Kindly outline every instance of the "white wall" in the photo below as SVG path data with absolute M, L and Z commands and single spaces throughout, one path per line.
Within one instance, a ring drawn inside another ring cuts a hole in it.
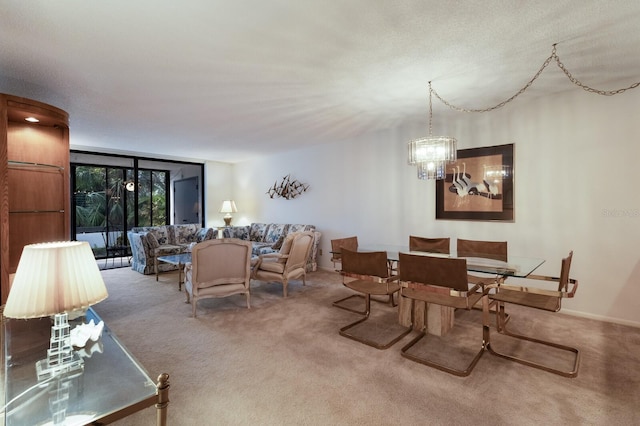
M 205 198 L 206 202 L 205 217 L 205 226 L 210 227 L 219 227 L 224 225 L 223 214 L 219 213 L 223 200 L 233 199 L 234 187 L 232 176 L 233 165 L 226 163 L 210 161 L 205 163 Z M 235 219 L 232 224 L 236 224 Z
M 571 276 L 579 280 L 580 285 L 575 299 L 565 301 L 562 311 L 639 326 L 640 272 L 640 199 L 636 185 L 636 164 L 640 154 L 640 124 L 636 115 L 640 106 L 640 90 L 611 97 L 596 95 L 576 89 L 564 94 L 534 99 L 519 99 L 500 110 L 482 114 L 459 113 L 446 123 L 434 123 L 434 133 L 457 137 L 460 149 L 515 143 L 515 223 L 501 223 L 435 220 L 435 187 L 433 181 L 418 181 L 415 169 L 406 164 L 406 141 L 426 134 L 427 124 L 390 130 L 354 140 L 307 148 L 232 166 L 233 196 L 241 210 L 235 224 L 247 224 L 253 221 L 312 223 L 322 232 L 320 266 L 330 268 L 330 239 L 357 234 L 361 243 L 408 244 L 408 235 L 440 236 L 509 241 L 509 254 L 544 258 L 548 261 L 537 270 L 541 274 L 558 275 L 562 257 L 574 250 Z M 265 193 L 271 184 L 290 172 L 292 177 L 311 186 L 306 193 L 294 200 L 270 199 Z M 434 104 L 434 118 L 442 106 Z M 208 205 L 209 218 L 214 209 Z

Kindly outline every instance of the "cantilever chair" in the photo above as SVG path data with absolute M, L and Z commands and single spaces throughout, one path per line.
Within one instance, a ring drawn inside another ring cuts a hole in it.
M 342 247 L 352 251 L 357 251 L 358 247 L 358 240 L 357 236 L 349 237 L 331 240 L 332 256 L 331 260 L 335 268 L 338 263 L 341 263 L 341 253 Z
M 567 257 L 562 259 L 560 277 L 537 275 L 530 275 L 525 279 L 558 282 L 557 290 L 546 290 L 542 288 L 505 285 L 495 285 L 495 293 L 487 295 L 490 300 L 497 302 L 498 306 L 497 327 L 498 332 L 505 335 L 543 345 L 572 353 L 573 367 L 568 371 L 559 370 L 540 363 L 510 355 L 495 350 L 490 342 L 489 327 L 485 315 L 485 329 L 487 345 L 486 346 L 490 353 L 508 359 L 530 366 L 567 377 L 576 377 L 580 359 L 580 354 L 577 348 L 514 333 L 507 330 L 506 323 L 505 305 L 509 303 L 522 306 L 546 311 L 557 312 L 561 309 L 562 299 L 566 297 L 570 298 L 574 297 L 578 284 L 577 280 L 569 278 L 569 274 L 573 252 L 571 251 Z
M 409 251 L 417 251 L 433 253 L 450 254 L 450 238 L 430 238 L 415 236 L 409 236 Z
M 507 262 L 507 241 L 489 241 L 473 240 L 457 239 L 457 257 L 472 257 L 490 259 Z M 478 284 L 484 287 L 495 283 L 504 281 L 504 277 L 500 276 L 480 276 L 468 274 L 468 282 L 473 285 Z
M 195 319 L 197 300 L 207 298 L 225 297 L 236 294 L 246 294 L 247 308 L 250 308 L 250 266 L 252 247 L 250 242 L 237 239 L 214 239 L 205 241 L 195 245 L 192 250 L 192 263 L 185 265 L 185 278 L 186 302 L 189 303 L 191 295 L 192 314 Z
M 332 252 L 332 257 L 331 259 L 335 268 L 337 263 L 341 263 L 342 256 L 341 252 L 343 248 L 352 251 L 357 251 L 358 247 L 358 241 L 357 236 L 343 238 L 331 240 Z M 362 294 L 356 293 L 358 294 L 353 294 L 333 302 L 333 306 L 352 312 L 360 314 L 365 314 L 365 310 L 361 310 L 353 309 L 347 306 L 342 305 L 342 303 L 353 298 L 365 298 Z
M 431 257 L 404 253 L 400 253 L 401 277 L 401 285 L 400 296 L 411 299 L 411 301 L 421 301 L 432 304 L 453 308 L 471 310 L 475 304 L 487 296 L 481 291 L 481 286 L 477 284 L 470 288 L 467 279 L 466 259 Z M 426 324 L 418 336 L 402 348 L 401 353 L 403 357 L 441 370 L 459 376 L 468 376 L 471 372 L 484 352 L 484 342 L 480 337 L 482 333 L 479 329 L 480 348 L 466 368 L 460 370 L 409 352 L 409 350 L 427 335 Z
M 280 282 L 283 286 L 283 297 L 287 297 L 287 292 L 289 280 L 302 278 L 303 285 L 306 285 L 306 265 L 311 249 L 314 237 L 313 232 L 295 232 L 288 235 L 285 239 L 279 253 L 271 253 L 260 255 L 258 260 L 253 268 L 252 277 L 254 279 L 269 282 Z
M 343 285 L 363 295 L 365 303 L 364 317 L 348 325 L 341 328 L 339 334 L 378 349 L 387 349 L 411 331 L 412 327 L 402 328 L 402 333 L 385 342 L 381 342 L 354 334 L 350 329 L 368 320 L 370 316 L 372 295 L 385 296 L 391 296 L 399 291 L 398 276 L 390 276 L 387 260 L 387 255 L 386 251 L 366 252 L 359 252 L 342 249 L 342 267 Z

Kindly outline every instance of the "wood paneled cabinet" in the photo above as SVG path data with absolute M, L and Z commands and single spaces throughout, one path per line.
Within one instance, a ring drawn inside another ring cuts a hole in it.
M 0 277 L 1 303 L 5 304 L 9 291 L 9 275 L 15 273 L 23 248 L 27 244 L 50 241 L 70 240 L 69 137 L 68 114 L 61 109 L 30 99 L 0 94 Z M 39 121 L 30 123 L 26 118 L 32 118 Z

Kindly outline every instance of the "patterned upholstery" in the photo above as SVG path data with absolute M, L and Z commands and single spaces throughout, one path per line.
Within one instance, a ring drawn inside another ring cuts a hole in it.
M 191 243 L 217 238 L 218 230 L 211 228 L 203 228 L 198 224 L 181 224 L 150 227 L 134 227 L 127 234 L 131 246 L 132 256 L 131 268 L 146 275 L 155 273 L 155 257 L 159 256 L 182 253 Z M 158 263 L 158 270 L 162 272 L 177 269 L 177 265 L 173 265 L 166 263 Z
M 296 232 L 313 232 L 314 239 L 307 265 L 307 271 L 317 271 L 317 256 L 320 236 L 322 234 L 316 230 L 315 225 L 301 224 L 253 223 L 248 226 L 237 226 L 227 227 L 223 229 L 222 234 L 224 238 L 237 238 L 251 241 L 252 245 L 252 256 L 258 256 L 266 254 L 278 252 L 287 236 Z
M 264 236 L 267 230 L 268 224 L 262 223 L 252 223 L 250 227 L 249 240 L 257 242 L 264 242 Z

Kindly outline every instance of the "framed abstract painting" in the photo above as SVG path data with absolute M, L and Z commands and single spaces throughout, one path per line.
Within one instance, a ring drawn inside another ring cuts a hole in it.
M 514 171 L 513 158 L 514 144 L 502 145 L 462 150 L 458 150 L 456 163 L 448 164 L 445 179 L 436 181 L 436 219 L 455 220 L 496 221 L 514 221 Z

